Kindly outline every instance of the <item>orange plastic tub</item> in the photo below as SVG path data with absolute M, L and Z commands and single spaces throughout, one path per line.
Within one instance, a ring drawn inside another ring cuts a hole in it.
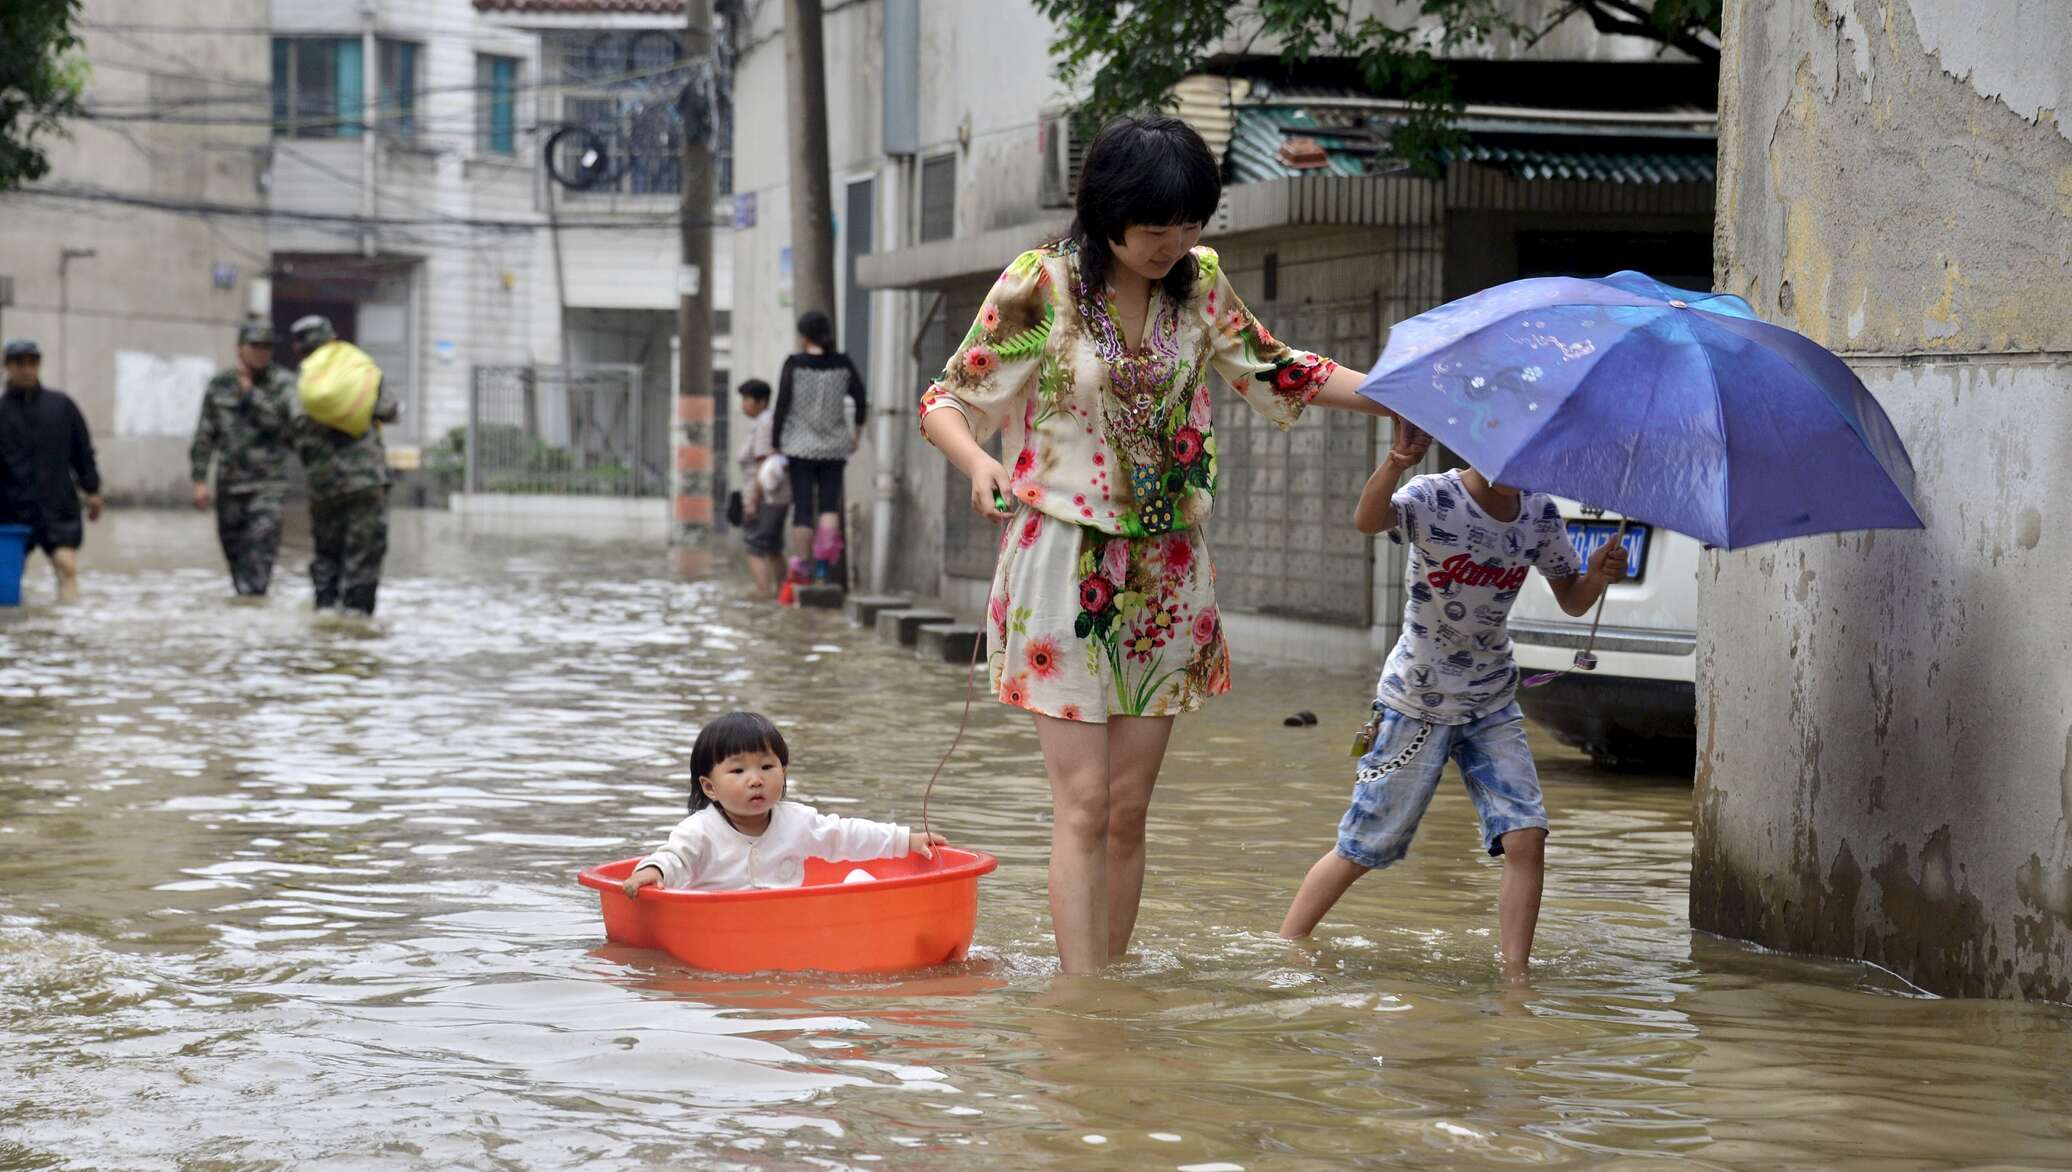
M 630 946 L 664 950 L 687 965 L 718 972 L 804 971 L 856 972 L 909 970 L 963 960 L 976 930 L 979 878 L 995 869 L 998 860 L 985 853 L 938 846 L 933 861 L 913 854 L 903 858 L 840 862 L 808 859 L 803 884 L 795 888 L 723 892 L 665 890 L 650 885 L 629 900 L 621 886 L 640 860 L 628 858 L 582 871 L 578 882 L 599 891 L 608 940 Z M 877 877 L 872 882 L 843 883 L 845 877 L 859 868 Z

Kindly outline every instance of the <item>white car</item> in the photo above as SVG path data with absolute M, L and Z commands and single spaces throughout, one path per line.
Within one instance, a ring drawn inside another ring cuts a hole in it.
M 1634 522 L 1624 539 L 1629 553 L 1628 579 L 1609 587 L 1594 647 L 1598 666 L 1592 671 L 1576 670 L 1540 687 L 1521 689 L 1518 699 L 1525 712 L 1564 742 L 1587 751 L 1600 765 L 1689 771 L 1695 758 L 1695 689 L 1697 589 L 1700 543 L 1686 536 Z M 1522 591 L 1508 620 L 1516 659 L 1524 676 L 1570 669 L 1588 640 L 1592 617 L 1572 618 L 1561 611 L 1548 589 Z M 1584 557 L 1610 540 L 1621 518 L 1558 497 L 1571 537 Z

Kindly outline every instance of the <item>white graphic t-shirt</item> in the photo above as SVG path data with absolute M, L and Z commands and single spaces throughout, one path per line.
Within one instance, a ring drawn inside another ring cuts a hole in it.
M 1471 498 L 1456 471 L 1414 478 L 1391 498 L 1399 523 L 1389 534 L 1393 542 L 1410 546 L 1402 635 L 1388 658 L 1378 688 L 1379 701 L 1409 716 L 1437 724 L 1466 725 L 1508 705 L 1517 690 L 1518 674 L 1505 621 L 1532 568 L 1555 580 L 1582 572 L 1557 505 L 1547 494 L 1522 493 L 1518 518 L 1508 522 L 1493 521 Z

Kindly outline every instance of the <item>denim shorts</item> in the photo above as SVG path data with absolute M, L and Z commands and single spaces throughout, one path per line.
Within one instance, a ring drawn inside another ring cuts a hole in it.
M 1348 860 L 1369 868 L 1382 868 L 1404 857 L 1449 758 L 1457 760 L 1478 816 L 1484 842 L 1491 855 L 1502 855 L 1501 836 L 1515 830 L 1548 827 L 1541 789 L 1523 725 L 1522 712 L 1516 703 L 1466 725 L 1429 724 L 1376 702 L 1383 722 L 1370 751 L 1361 758 L 1351 802 L 1339 826 L 1336 852 Z

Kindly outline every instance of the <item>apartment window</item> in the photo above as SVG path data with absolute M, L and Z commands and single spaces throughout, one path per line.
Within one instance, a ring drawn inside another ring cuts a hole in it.
M 379 74 L 379 110 L 377 124 L 386 131 L 403 139 L 415 139 L 417 129 L 415 104 L 418 88 L 419 46 L 412 42 L 383 39 L 378 44 Z
M 478 141 L 483 152 L 509 155 L 515 153 L 516 89 L 519 61 L 508 57 L 481 55 L 477 57 Z
M 361 41 L 355 38 L 296 37 L 273 39 L 273 128 L 275 135 L 308 138 L 358 137 L 363 128 L 357 120 L 363 101 L 363 58 Z
M 366 83 L 363 47 L 360 38 L 326 37 L 285 37 L 272 40 L 274 134 L 306 138 L 358 137 L 365 128 Z M 420 48 L 416 43 L 383 39 L 378 42 L 375 123 L 381 129 L 404 138 L 415 138 Z
M 945 154 L 923 161 L 920 189 L 920 238 L 923 242 L 951 238 L 955 230 L 955 154 Z

